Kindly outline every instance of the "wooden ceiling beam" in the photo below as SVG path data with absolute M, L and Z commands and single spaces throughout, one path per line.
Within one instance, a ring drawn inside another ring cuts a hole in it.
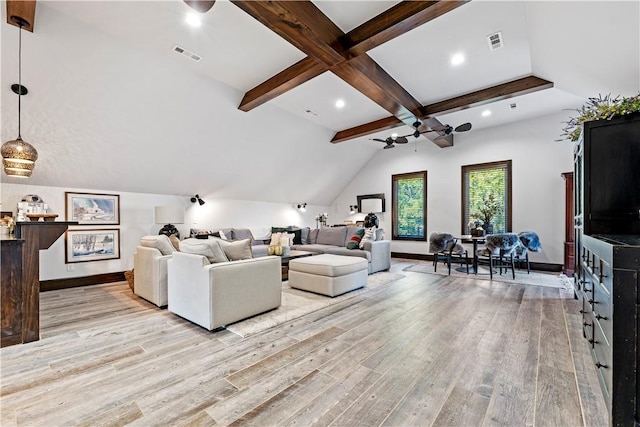
M 19 27 L 19 25 L 11 19 L 12 16 L 16 16 L 22 19 L 29 24 L 22 27 L 25 31 L 34 32 L 35 18 L 36 0 L 6 0 L 6 11 L 7 23 L 14 26 Z
M 361 55 L 380 45 L 412 30 L 469 2 L 471 0 L 451 1 L 404 1 L 399 3 L 356 28 L 348 32 L 343 38 L 343 44 L 351 56 Z
M 528 76 L 508 82 L 473 92 L 436 103 L 427 105 L 422 107 L 420 117 L 423 118 L 455 112 L 484 105 L 506 99 L 554 87 L 553 82 L 534 76 Z
M 414 98 L 368 55 L 364 54 L 344 63 L 339 64 L 331 69 L 333 73 L 403 122 L 410 125 L 415 121 L 415 117 L 420 114 L 421 104 Z
M 310 57 L 307 57 L 284 70 L 247 92 L 245 94 L 238 109 L 247 112 L 258 106 L 263 104 L 274 98 L 327 71 L 326 67 Z
M 347 55 L 346 51 L 341 45 L 339 40 L 344 34 L 339 28 L 310 1 L 266 1 L 244 0 L 231 0 L 231 2 L 276 33 L 310 57 L 321 63 L 325 64 L 327 68 L 345 60 Z
M 329 46 L 339 48 L 339 56 L 351 59 L 363 54 L 368 50 L 407 32 L 470 1 L 452 1 L 404 1 L 385 11 L 346 34 L 338 33 L 334 24 L 319 10 L 311 12 L 323 16 L 317 19 L 308 12 L 313 8 L 306 9 L 304 15 L 316 25 L 321 22 L 329 26 L 329 32 L 325 34 L 323 40 Z M 248 91 L 243 98 L 239 108 L 243 111 L 249 111 L 315 77 L 313 73 L 321 74 L 318 58 L 308 57 Z M 237 6 L 296 46 L 304 52 L 308 53 L 305 49 L 295 44 L 297 33 L 285 33 L 279 28 L 280 24 L 274 28 L 271 23 L 278 14 L 275 7 L 267 8 L 255 3 L 264 3 L 248 0 L 230 0 Z M 313 71 L 309 68 L 313 60 L 316 64 Z M 284 2 L 289 8 L 291 3 L 306 3 L 304 2 Z M 406 110 L 417 107 L 412 104 Z M 295 71 L 301 74 L 296 79 Z M 343 74 L 349 74 L 349 70 L 344 70 Z M 289 17 L 289 22 L 296 20 Z M 287 31 L 292 26 L 286 25 Z M 337 37 L 334 41 L 331 37 Z M 394 81 L 395 85 L 400 85 Z
M 441 126 L 440 122 L 433 122 L 435 116 L 495 102 L 513 97 L 548 89 L 553 87 L 553 82 L 534 76 L 528 76 L 456 97 L 421 107 L 420 120 L 429 128 L 437 128 Z M 387 117 L 375 121 L 337 132 L 332 139 L 331 143 L 337 143 L 372 134 L 377 132 L 394 128 L 404 124 L 395 117 Z M 437 144 L 444 143 L 442 138 Z

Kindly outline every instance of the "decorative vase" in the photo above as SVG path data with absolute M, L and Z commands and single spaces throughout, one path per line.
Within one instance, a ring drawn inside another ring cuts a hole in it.
M 486 223 L 482 226 L 486 233 L 487 234 L 493 234 L 493 228 L 494 230 L 493 224 L 490 223 Z

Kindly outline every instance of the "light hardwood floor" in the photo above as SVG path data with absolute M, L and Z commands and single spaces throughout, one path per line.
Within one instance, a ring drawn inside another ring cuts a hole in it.
M 395 259 L 391 270 L 405 275 L 404 279 L 245 339 L 227 331 L 209 332 L 133 296 L 125 282 L 41 293 L 41 341 L 0 350 L 1 372 L 0 424 L 4 426 L 113 426 L 117 425 L 164 426 L 256 425 L 261 426 L 315 425 L 354 426 L 493 426 L 603 426 L 609 424 L 603 399 L 581 327 L 577 304 L 568 290 L 468 278 L 458 278 L 402 271 L 409 264 Z

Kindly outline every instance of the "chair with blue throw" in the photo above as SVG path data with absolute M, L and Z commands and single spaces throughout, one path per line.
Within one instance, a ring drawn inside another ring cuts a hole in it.
M 490 274 L 490 278 L 493 278 L 494 269 L 498 270 L 501 275 L 511 269 L 513 278 L 515 279 L 515 253 L 516 249 L 520 244 L 520 239 L 517 233 L 501 233 L 497 234 L 491 234 L 486 236 L 486 242 L 484 247 L 477 250 L 476 255 L 478 258 L 478 262 L 489 266 Z
M 519 233 L 520 243 L 515 251 L 514 258 L 514 262 L 519 266 L 526 262 L 527 271 L 528 275 L 530 272 L 530 264 L 528 255 L 528 251 L 537 252 L 541 252 L 542 248 L 540 242 L 539 237 L 536 232 L 527 231 Z
M 430 235 L 429 244 L 429 252 L 433 254 L 434 260 L 434 271 L 437 271 L 437 264 L 440 260 L 447 264 L 449 276 L 451 273 L 451 264 L 454 263 L 465 265 L 467 274 L 469 273 L 469 265 L 471 264 L 471 260 L 468 256 L 467 251 L 461 244 L 457 243 L 457 239 L 451 233 L 445 233 L 435 232 Z

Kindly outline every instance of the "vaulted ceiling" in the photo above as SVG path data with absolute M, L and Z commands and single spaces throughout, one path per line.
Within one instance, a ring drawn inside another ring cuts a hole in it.
M 416 117 L 424 123 L 420 130 L 471 121 L 472 131 L 438 139 L 438 132 L 424 134 L 448 150 L 455 150 L 455 138 L 473 138 L 473 133 L 489 127 L 578 107 L 587 97 L 603 93 L 630 95 L 640 90 L 638 2 L 603 2 L 450 1 L 436 2 L 334 1 L 297 2 L 219 1 L 201 15 L 203 23 L 199 28 L 187 27 L 183 17 L 194 10 L 182 1 L 111 2 L 37 1 L 34 32 L 23 36 L 23 81 L 31 93 L 23 98 L 23 137 L 37 147 L 41 155 L 30 182 L 35 184 L 174 194 L 204 193 L 226 198 L 328 204 L 373 155 L 381 155 L 382 144 L 369 139 L 388 137 L 391 132 L 410 134 Z M 2 25 L 2 81 L 2 141 L 15 138 L 15 96 L 7 89 L 16 78 L 17 28 Z M 504 46 L 491 51 L 486 36 L 501 31 Z M 197 63 L 173 51 L 176 45 L 202 58 Z M 450 64 L 451 55 L 462 52 L 467 60 L 457 67 Z M 346 103 L 340 110 L 333 105 L 338 98 Z M 480 116 L 483 110 L 492 110 L 489 117 Z

